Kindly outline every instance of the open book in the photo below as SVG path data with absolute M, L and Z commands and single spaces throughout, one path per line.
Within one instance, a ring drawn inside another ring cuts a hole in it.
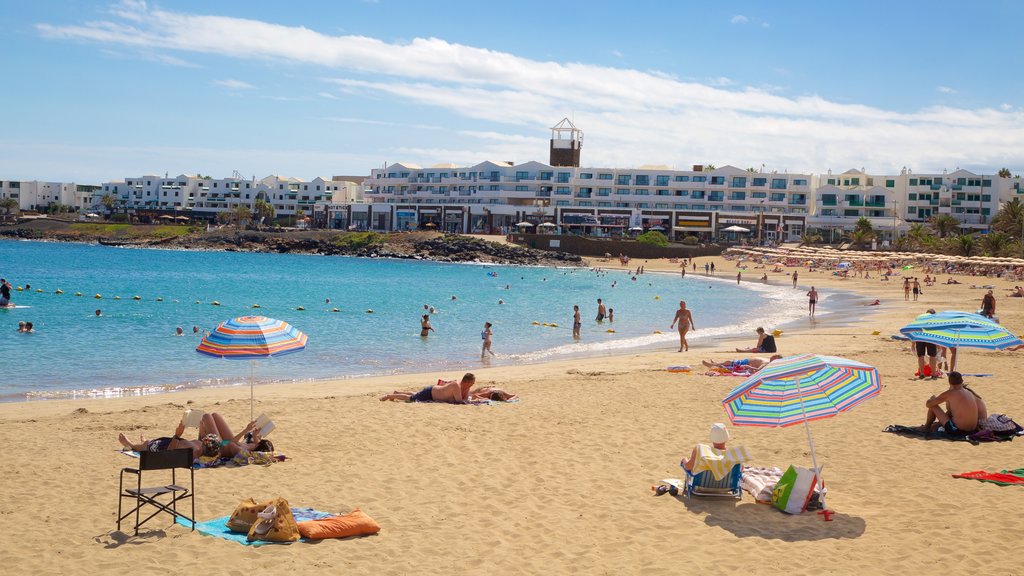
M 262 414 L 256 419 L 255 430 L 258 430 L 261 438 L 266 437 L 276 426 L 272 420 L 264 414 Z
M 189 428 L 198 428 L 202 418 L 205 414 L 204 410 L 190 409 L 186 410 L 182 418 L 182 421 L 186 429 Z

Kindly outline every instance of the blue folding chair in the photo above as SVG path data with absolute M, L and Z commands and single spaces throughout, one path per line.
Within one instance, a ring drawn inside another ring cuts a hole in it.
M 695 475 L 684 468 L 686 475 L 684 487 L 684 495 L 688 497 L 697 496 L 709 496 L 742 498 L 742 491 L 738 485 L 742 476 L 742 464 L 737 463 L 722 480 L 716 480 L 710 471 L 704 471 Z

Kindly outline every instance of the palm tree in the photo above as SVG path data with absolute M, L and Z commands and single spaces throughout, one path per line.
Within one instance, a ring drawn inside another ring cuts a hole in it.
M 949 241 L 953 250 L 960 255 L 969 257 L 977 248 L 978 244 L 976 239 L 973 235 L 967 234 L 963 234 L 949 238 Z
M 999 170 L 997 175 L 1001 178 L 1010 178 L 1011 176 L 1011 172 L 1008 168 L 1004 167 Z
M 301 207 L 296 209 L 293 219 L 293 226 L 297 225 L 297 221 L 301 219 L 305 216 L 305 211 Z
M 238 205 L 231 210 L 233 219 L 240 230 L 246 223 L 252 220 L 253 214 L 251 210 L 245 205 Z
M 853 230 L 849 235 L 848 238 L 855 248 L 865 245 L 875 236 L 873 231 L 858 228 Z
M 1011 237 L 1005 233 L 994 231 L 982 236 L 981 241 L 982 247 L 987 255 L 992 256 L 999 256 L 1011 245 Z
M 19 201 L 12 198 L 5 198 L 0 201 L 0 206 L 5 212 L 5 214 L 11 214 L 15 210 L 19 208 Z
M 274 218 L 276 214 L 274 207 L 269 203 L 262 199 L 257 199 L 254 203 L 255 213 L 257 220 L 257 228 L 261 227 L 265 223 L 271 222 Z
M 938 234 L 940 238 L 944 238 L 958 230 L 960 227 L 960 222 L 953 216 L 946 214 L 941 214 L 933 217 L 930 222 L 931 226 Z
M 921 223 L 915 223 L 910 226 L 906 236 L 909 239 L 911 248 L 920 250 L 926 245 L 928 237 L 932 236 L 931 230 Z
M 1003 204 L 991 221 L 991 229 L 999 231 L 1020 238 L 1024 224 L 1024 205 L 1019 198 L 1013 198 L 1012 200 Z
M 117 198 L 111 194 L 108 193 L 103 195 L 100 201 L 102 205 L 106 208 L 108 214 L 112 212 L 117 203 Z

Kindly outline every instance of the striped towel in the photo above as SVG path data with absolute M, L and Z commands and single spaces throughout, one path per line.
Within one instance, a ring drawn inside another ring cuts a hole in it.
M 746 448 L 741 446 L 720 450 L 705 444 L 698 444 L 697 458 L 690 472 L 695 475 L 701 472 L 710 471 L 716 480 L 720 480 L 727 476 L 735 465 L 752 459 Z

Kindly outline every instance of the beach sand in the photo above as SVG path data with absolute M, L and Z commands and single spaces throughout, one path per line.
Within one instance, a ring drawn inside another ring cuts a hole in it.
M 695 342 L 688 353 L 675 353 L 675 344 L 658 351 L 497 369 L 467 364 L 482 384 L 494 384 L 521 394 L 520 403 L 486 406 L 381 403 L 377 396 L 395 388 L 413 390 L 459 372 L 257 387 L 258 411 L 270 414 L 279 426 L 270 439 L 291 459 L 274 465 L 196 471 L 197 517 L 202 520 L 230 514 L 241 498 L 284 496 L 292 505 L 342 513 L 358 506 L 383 526 L 378 536 L 317 543 L 250 547 L 193 533 L 158 516 L 137 537 L 115 532 L 119 469 L 137 462 L 117 452 L 116 434 L 169 435 L 186 406 L 221 412 L 238 427 L 249 417 L 245 388 L 205 389 L 137 398 L 0 404 L 0 438 L 6 461 L 0 472 L 0 533 L 4 534 L 3 572 L 13 574 L 284 574 L 332 573 L 385 574 L 824 574 L 914 574 L 971 570 L 1007 574 L 1022 573 L 1024 555 L 1012 541 L 1024 507 L 1024 489 L 951 478 L 952 473 L 1022 467 L 1021 441 L 978 445 L 904 438 L 880 432 L 887 424 L 923 424 L 926 398 L 945 389 L 945 382 L 913 379 L 916 361 L 890 334 L 927 308 L 976 310 L 984 293 L 969 284 L 995 284 L 1001 323 L 1024 332 L 1023 301 L 1004 297 L 1007 281 L 960 276 L 961 285 L 927 287 L 919 302 L 904 302 L 900 282 L 837 278 L 800 269 L 801 290 L 850 290 L 883 304 L 855 322 L 796 322 L 778 340 L 781 353 L 820 352 L 848 357 L 878 366 L 883 379 L 883 393 L 849 412 L 810 424 L 835 518 L 830 523 L 813 513 L 790 517 L 745 495 L 742 501 L 654 496 L 649 487 L 664 477 L 680 477 L 679 461 L 715 422 L 728 422 L 720 401 L 741 379 L 666 372 L 665 366 L 742 356 L 728 351 L 755 340 Z M 1020 353 L 964 350 L 959 360 L 960 371 L 995 375 L 967 380 L 986 400 L 990 411 L 1024 419 L 1019 387 Z M 758 466 L 812 465 L 803 426 L 769 429 L 730 426 L 734 444 L 747 446 Z M 735 264 L 716 257 L 721 276 L 735 277 Z M 678 271 L 677 265 L 651 260 L 646 268 Z M 714 310 L 693 310 L 697 327 Z M 772 282 L 789 286 L 786 275 L 769 273 Z M 671 317 L 651 325 L 667 333 Z

